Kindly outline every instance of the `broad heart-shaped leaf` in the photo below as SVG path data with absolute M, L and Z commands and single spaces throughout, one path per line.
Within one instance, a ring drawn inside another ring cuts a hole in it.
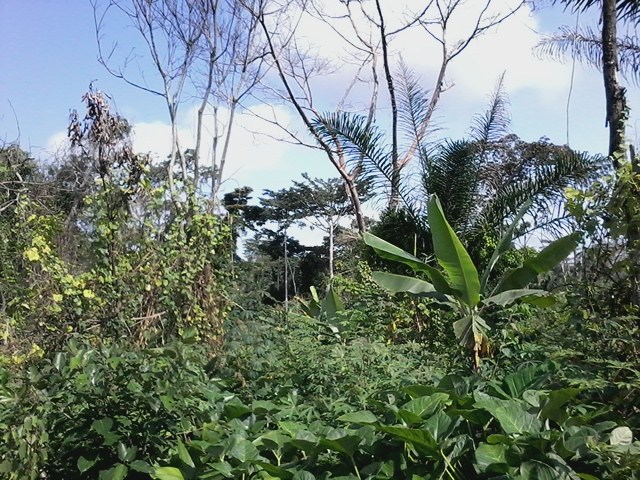
M 534 201 L 528 200 L 523 204 L 510 225 L 499 241 L 489 261 L 487 266 L 482 275 L 481 282 L 481 292 L 485 292 L 488 280 L 495 265 L 502 255 L 510 249 L 512 245 L 513 233 L 518 224 L 529 209 Z
M 273 465 L 267 462 L 257 461 L 256 460 L 255 464 L 261 467 L 272 477 L 281 479 L 288 480 L 294 477 L 294 474 L 289 471 L 284 469 L 284 468 Z
M 416 429 L 412 429 L 404 427 L 386 426 L 378 426 L 377 430 L 388 434 L 395 438 L 400 439 L 420 450 L 424 451 L 433 456 L 439 457 L 439 445 L 428 430 Z
M 522 404 L 515 400 L 501 400 L 478 391 L 474 393 L 475 407 L 487 410 L 498 422 L 506 434 L 517 434 L 538 433 L 541 428 L 541 423 L 539 419 L 525 410 Z
M 506 457 L 505 455 L 507 448 L 504 444 L 496 444 L 492 445 L 485 443 L 481 443 L 475 451 L 475 456 L 476 464 L 480 472 L 482 473 L 486 472 L 489 467 L 493 466 L 492 471 L 495 471 L 495 467 L 504 465 L 506 468 Z
M 437 392 L 431 395 L 414 398 L 402 406 L 402 409 L 406 410 L 422 418 L 422 417 L 429 416 L 436 412 L 438 409 L 442 408 L 449 399 L 449 394 L 441 392 Z
M 124 480 L 128 473 L 128 468 L 122 464 L 118 464 L 111 468 L 111 469 L 100 471 L 99 480 Z
M 97 420 L 92 423 L 91 429 L 95 431 L 100 435 L 104 436 L 111 431 L 113 424 L 113 419 L 109 418 L 102 418 L 104 419 Z
M 82 456 L 78 458 L 77 463 L 78 470 L 82 473 L 86 472 L 88 470 L 96 464 L 97 458 L 92 460 L 89 460 Z
M 515 372 L 508 375 L 503 379 L 502 386 L 508 397 L 515 399 L 520 399 L 525 391 L 538 388 L 549 378 L 549 365 L 543 364 L 522 368 Z
M 580 478 L 565 464 L 561 464 L 558 462 L 550 459 L 550 465 L 537 460 L 529 460 L 521 464 L 520 469 L 520 478 L 524 480 L 577 480 Z
M 633 434 L 630 428 L 626 426 L 621 426 L 616 428 L 611 432 L 610 437 L 610 445 L 631 445 L 633 441 Z
M 361 411 L 355 412 L 348 413 L 338 417 L 338 420 L 351 423 L 362 424 L 374 424 L 378 422 L 377 418 L 372 412 L 368 411 Z
M 455 337 L 460 344 L 469 348 L 473 348 L 476 342 L 487 336 L 486 333 L 490 328 L 483 318 L 476 314 L 470 314 L 453 323 Z
M 579 394 L 581 390 L 578 388 L 565 388 L 551 391 L 542 405 L 542 408 L 539 414 L 539 417 L 544 420 L 550 419 L 559 424 L 562 424 L 568 416 L 567 410 L 561 408 L 565 403 L 572 399 Z
M 225 443 L 225 454 L 243 463 L 249 461 L 256 459 L 258 457 L 259 453 L 255 445 L 251 442 L 237 435 L 232 435 Z
M 518 289 L 514 290 L 508 290 L 497 294 L 483 300 L 482 303 L 486 305 L 490 305 L 507 306 L 519 300 L 524 302 L 531 303 L 541 306 L 547 306 L 544 302 L 537 302 L 536 299 L 547 299 L 551 300 L 550 307 L 555 301 L 555 297 L 550 293 L 544 290 L 534 289 Z
M 496 289 L 495 293 L 524 288 L 531 283 L 536 280 L 539 274 L 544 273 L 550 270 L 566 258 L 570 253 L 574 251 L 580 241 L 581 235 L 578 231 L 574 233 L 561 238 L 551 243 L 536 255 L 526 260 L 521 267 L 511 270 L 504 275 Z
M 180 470 L 174 467 L 159 467 L 161 468 L 156 468 L 152 476 L 158 480 L 184 480 L 184 476 L 182 474 Z
M 462 300 L 470 307 L 477 305 L 480 299 L 480 282 L 477 270 L 468 253 L 446 219 L 437 196 L 431 195 L 427 205 L 429 224 L 436 257 L 438 262 L 447 274 L 451 287 L 458 292 Z
M 450 417 L 444 411 L 438 411 L 437 413 L 426 420 L 423 427 L 430 432 L 434 439 L 436 441 L 441 443 L 453 430 L 459 422 L 459 417 L 455 420 Z
M 408 253 L 396 246 L 369 233 L 364 233 L 363 238 L 364 242 L 375 250 L 378 256 L 382 258 L 399 262 L 411 267 L 414 271 L 426 273 L 428 275 L 437 291 L 443 294 L 449 294 L 453 293 L 452 288 L 439 270 L 424 263 L 414 256 Z

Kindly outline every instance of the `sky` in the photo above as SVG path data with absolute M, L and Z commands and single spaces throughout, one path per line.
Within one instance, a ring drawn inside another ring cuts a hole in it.
M 0 142 L 15 143 L 45 161 L 64 144 L 66 124 L 71 109 L 82 110 L 81 99 L 90 82 L 109 95 L 118 112 L 134 124 L 134 148 L 163 158 L 168 152 L 170 134 L 167 111 L 162 99 L 136 89 L 113 77 L 98 63 L 93 11 L 90 0 L 0 0 Z M 563 24 L 575 25 L 576 17 L 556 7 L 533 9 L 527 7 L 475 42 L 451 64 L 446 79 L 447 89 L 443 94 L 436 116 L 442 137 L 462 138 L 468 129 L 473 115 L 482 112 L 499 75 L 505 71 L 505 87 L 510 100 L 511 130 L 525 140 L 537 140 L 544 135 L 560 145 L 568 142 L 573 149 L 595 153 L 606 153 L 608 137 L 604 122 L 604 95 L 600 73 L 589 66 L 565 64 L 539 58 L 531 51 L 542 35 L 554 32 Z M 257 191 L 286 187 L 303 173 L 325 178 L 337 175 L 325 157 L 315 151 L 273 140 L 281 133 L 250 114 L 242 111 L 233 136 L 223 192 L 245 184 Z M 316 93 L 320 103 L 330 110 L 344 90 L 353 68 L 339 62 L 344 56 L 344 46 L 325 24 L 307 18 L 301 26 L 310 48 L 331 60 L 335 71 L 318 81 Z M 391 42 L 391 57 L 396 64 L 400 57 L 417 73 L 427 90 L 433 86 L 437 64 L 437 49 L 424 33 L 416 30 L 399 36 Z M 110 18 L 107 31 L 109 41 L 116 41 L 122 50 L 140 46 L 139 36 L 134 29 L 117 18 Z M 286 106 L 253 101 L 251 108 L 266 115 L 275 111 L 281 121 L 299 130 L 304 130 L 294 113 Z M 194 107 L 186 103 L 181 108 L 179 123 L 183 146 L 193 137 Z M 479 7 L 481 0 L 467 0 L 465 9 L 451 26 L 454 35 L 468 27 L 474 9 Z M 632 110 L 629 135 L 635 139 L 635 106 L 640 104 L 639 89 L 630 84 L 628 94 Z M 388 125 L 388 111 L 383 92 L 377 116 L 382 126 Z M 399 0 L 384 0 L 383 5 L 390 13 L 390 22 L 398 18 L 393 11 Z M 578 22 L 595 24 L 594 15 L 582 15 Z M 506 8 L 516 0 L 494 0 L 498 6 Z M 328 7 L 336 8 L 338 0 L 326 0 Z

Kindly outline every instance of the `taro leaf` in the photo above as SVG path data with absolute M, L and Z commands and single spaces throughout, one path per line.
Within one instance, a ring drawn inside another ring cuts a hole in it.
M 263 446 L 271 450 L 277 450 L 284 446 L 284 444 L 290 440 L 290 437 L 284 435 L 280 432 L 276 430 L 271 430 L 260 436 L 257 440 L 258 444 Z
M 506 469 L 508 468 L 505 455 L 507 447 L 502 444 L 495 444 L 491 445 L 486 443 L 481 443 L 477 448 L 475 452 L 475 457 L 476 463 L 480 472 L 484 473 L 491 467 L 491 472 L 497 472 L 496 467 L 500 468 L 501 473 L 506 473 Z M 505 469 L 501 471 L 501 469 L 504 464 Z
M 417 448 L 427 452 L 433 456 L 439 457 L 439 445 L 429 431 L 418 429 L 412 429 L 404 427 L 385 426 L 382 426 L 375 428 L 379 431 L 386 433 L 411 445 Z
M 113 419 L 109 418 L 104 418 L 99 420 L 94 421 L 91 426 L 91 429 L 95 431 L 100 435 L 104 436 L 111 431 L 113 424 Z
M 77 461 L 77 466 L 80 473 L 83 473 L 87 471 L 92 467 L 94 466 L 97 461 L 97 458 L 96 458 L 92 460 L 86 459 L 85 457 L 81 456 Z
M 436 390 L 433 386 L 429 385 L 411 385 L 403 388 L 402 387 L 402 391 L 408 395 L 413 398 L 419 397 L 426 396 L 433 394 Z
M 442 442 L 453 430 L 458 422 L 450 417 L 442 411 L 438 411 L 437 413 L 426 420 L 423 427 L 430 432 L 436 442 Z
M 621 426 L 616 428 L 611 432 L 610 439 L 610 445 L 631 445 L 633 441 L 633 434 L 630 428 L 625 426 Z
M 515 372 L 506 376 L 502 382 L 505 389 L 511 398 L 521 398 L 524 392 L 527 390 L 535 389 L 543 384 L 549 377 L 548 368 L 545 366 L 535 365 L 530 367 L 522 368 Z
M 359 424 L 374 424 L 378 421 L 375 415 L 371 411 L 364 411 L 354 412 L 345 414 L 337 418 L 340 421 Z
M 555 390 L 549 393 L 543 405 L 539 415 L 542 420 L 550 419 L 559 424 L 562 424 L 568 416 L 566 410 L 561 408 L 566 402 L 574 398 L 581 390 L 577 388 L 567 388 Z
M 346 435 L 334 439 L 326 438 L 320 439 L 320 445 L 333 451 L 339 452 L 351 457 L 353 456 L 361 442 L 363 438 L 353 435 Z
M 262 413 L 267 413 L 272 412 L 278 410 L 278 406 L 274 403 L 270 401 L 262 400 L 254 400 L 251 408 L 253 412 L 257 414 Z
M 130 467 L 132 470 L 137 471 L 143 473 L 147 473 L 149 474 L 154 473 L 154 468 L 146 462 L 141 460 L 136 460 L 132 462 L 131 461 Z
M 580 233 L 577 232 L 561 238 L 551 243 L 537 254 L 537 255 L 526 260 L 521 267 L 511 270 L 504 275 L 496 289 L 496 293 L 523 288 L 536 280 L 539 274 L 549 271 L 567 257 L 576 248 L 581 237 Z
M 159 480 L 184 480 L 184 476 L 182 474 L 180 470 L 174 467 L 160 467 L 155 469 L 154 473 L 154 477 Z
M 289 471 L 285 469 L 271 464 L 267 462 L 260 461 L 256 461 L 255 464 L 259 466 L 272 477 L 287 480 L 294 478 L 294 474 Z
M 590 439 L 598 439 L 598 432 L 592 428 L 585 426 L 581 427 L 569 427 L 567 431 L 563 435 L 563 447 L 571 452 L 587 451 Z
M 256 459 L 258 457 L 259 453 L 255 445 L 251 442 L 237 435 L 233 435 L 226 443 L 225 448 L 225 454 L 243 463 L 249 461 Z
M 133 447 L 129 448 L 123 442 L 119 442 L 117 447 L 117 451 L 119 459 L 124 462 L 130 462 L 134 460 L 137 452 L 137 448 Z
M 177 450 L 179 459 L 187 465 L 195 469 L 195 465 L 187 449 L 181 440 L 178 440 Z
M 310 452 L 314 450 L 317 446 L 318 442 L 318 438 L 312 433 L 308 431 L 304 430 L 299 430 L 295 432 L 295 438 L 291 439 L 291 444 L 297 448 L 306 452 Z
M 417 424 L 421 424 L 423 420 L 422 417 L 404 409 L 397 409 L 396 417 L 402 420 L 405 424 L 409 426 Z
M 238 418 L 251 413 L 251 409 L 247 406 L 242 403 L 239 399 L 235 398 L 230 401 L 224 406 L 225 413 L 229 419 L 233 419 Z
M 233 476 L 233 468 L 229 463 L 225 461 L 226 462 L 218 462 L 210 464 L 209 465 L 212 469 L 221 474 L 225 477 L 228 478 L 232 478 Z
M 438 262 L 447 274 L 451 287 L 458 292 L 462 300 L 467 306 L 474 307 L 480 302 L 480 282 L 477 270 L 468 253 L 446 219 L 439 201 L 436 195 L 432 195 L 427 204 L 429 224 L 435 253 Z
M 438 388 L 447 392 L 452 395 L 457 399 L 465 396 L 469 393 L 470 389 L 469 381 L 465 378 L 459 375 L 451 374 L 453 375 L 447 375 L 442 378 L 438 384 Z
M 369 233 L 364 233 L 363 238 L 364 242 L 375 250 L 378 256 L 382 258 L 399 262 L 407 265 L 417 272 L 422 272 L 428 275 L 437 291 L 444 294 L 448 294 L 453 293 L 452 288 L 439 270 L 424 263 L 414 256 L 395 246 Z
M 430 416 L 443 406 L 450 399 L 448 394 L 439 392 L 429 396 L 425 396 L 413 399 L 402 406 L 401 408 L 421 417 Z
M 294 475 L 292 480 L 315 480 L 315 476 L 311 473 L 306 471 L 297 471 Z
M 128 470 L 126 466 L 122 464 L 118 464 L 111 468 L 112 469 L 100 471 L 99 476 L 99 480 L 123 480 L 127 477 Z
M 561 465 L 554 462 L 554 466 L 542 462 L 537 460 L 529 460 L 521 464 L 520 469 L 520 475 L 523 480 L 577 480 L 580 478 L 570 468 L 565 465 Z
M 514 400 L 501 400 L 477 391 L 474 395 L 476 407 L 489 411 L 500 424 L 505 433 L 510 434 L 516 434 L 535 433 L 539 432 L 541 428 L 541 421 L 533 415 L 527 412 L 520 403 Z

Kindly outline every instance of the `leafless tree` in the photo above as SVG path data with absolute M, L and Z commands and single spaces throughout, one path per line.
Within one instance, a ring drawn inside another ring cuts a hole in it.
M 92 0 L 100 61 L 112 75 L 141 90 L 161 97 L 167 106 L 171 128 L 171 150 L 168 169 L 168 180 L 172 198 L 176 203 L 178 198 L 174 177 L 175 166 L 179 163 L 182 183 L 191 199 L 198 189 L 201 181 L 203 151 L 208 112 L 212 111 L 212 158 L 211 198 L 215 200 L 223 176 L 236 112 L 242 100 L 258 83 L 264 72 L 264 51 L 260 44 L 256 18 L 248 13 L 243 3 L 238 0 L 114 0 L 102 3 L 98 0 Z M 140 55 L 134 48 L 120 63 L 116 58 L 119 45 L 114 42 L 108 51 L 105 47 L 105 21 L 116 12 L 124 15 L 128 22 L 139 32 L 146 50 L 142 56 L 151 60 L 152 74 L 139 69 L 132 72 L 130 67 Z M 178 129 L 178 115 L 181 105 L 195 99 L 197 106 L 197 115 L 195 127 L 195 143 L 187 156 L 181 145 Z
M 355 125 L 364 136 L 366 142 L 378 111 L 378 80 L 381 75 L 385 79 L 388 95 L 391 130 L 389 164 L 386 173 L 389 191 L 389 206 L 394 209 L 398 204 L 402 171 L 412 160 L 430 128 L 433 115 L 445 86 L 447 68 L 473 41 L 511 16 L 525 4 L 524 0 L 518 0 L 506 11 L 496 11 L 496 0 L 483 0 L 470 27 L 462 36 L 452 40 L 450 34 L 451 20 L 468 6 L 461 0 L 430 0 L 394 19 L 389 15 L 390 3 L 379 0 L 362 1 L 352 0 L 302 0 L 285 2 L 262 0 L 263 8 L 257 13 L 280 83 L 279 96 L 293 106 L 315 142 L 314 147 L 322 149 L 343 179 L 353 206 L 359 230 L 363 232 L 366 228 L 355 180 L 366 171 L 365 147 L 356 152 L 345 143 L 342 128 Z M 310 33 L 300 31 L 299 24 L 307 15 L 329 26 L 331 31 L 344 43 L 346 61 L 358 65 L 353 80 L 335 105 L 333 114 L 327 114 L 314 97 L 314 89 L 318 83 L 316 77 L 327 72 L 329 65 L 312 52 L 303 39 Z M 412 92 L 407 92 L 407 83 L 410 79 L 410 68 L 401 65 L 401 57 L 392 53 L 391 47 L 396 38 L 411 29 L 422 29 L 426 34 L 426 38 L 439 46 L 441 55 L 438 73 L 428 97 L 425 88 L 414 88 Z M 361 95 L 363 88 L 369 91 L 369 104 L 360 108 L 365 113 L 360 124 L 345 121 L 345 112 L 348 97 L 357 89 Z M 409 145 L 401 152 L 400 131 L 402 118 L 409 118 L 413 132 Z M 297 143 L 308 144 L 305 139 L 288 130 L 292 140 Z M 372 72 L 366 77 L 362 73 L 366 71 Z

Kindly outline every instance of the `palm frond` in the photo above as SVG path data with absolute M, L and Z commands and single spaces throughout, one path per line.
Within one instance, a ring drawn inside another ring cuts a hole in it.
M 422 186 L 427 195 L 437 194 L 441 202 L 446 217 L 454 229 L 463 235 L 476 213 L 479 188 L 479 171 L 480 165 L 477 146 L 474 142 L 462 141 L 446 141 L 426 154 L 422 164 Z
M 628 21 L 636 24 L 640 23 L 640 3 L 636 0 L 617 0 L 616 5 L 618 15 L 618 19 Z M 602 4 L 602 0 L 554 0 L 554 3 L 559 3 L 565 5 L 565 9 L 569 9 L 575 12 L 582 12 L 594 6 L 598 7 Z
M 499 77 L 493 92 L 490 97 L 490 101 L 488 109 L 483 113 L 474 116 L 469 133 L 471 139 L 476 142 L 482 145 L 497 141 L 508 134 L 510 122 L 510 116 L 508 112 L 509 100 L 504 89 L 504 71 Z
M 398 119 L 402 131 L 411 142 L 415 142 L 418 146 L 423 145 L 425 138 L 428 134 L 434 132 L 433 128 L 423 131 L 423 124 L 428 115 L 429 105 L 430 101 L 429 92 L 421 87 L 418 79 L 414 72 L 401 60 L 399 71 L 397 77 L 397 83 Z
M 564 190 L 570 186 L 583 186 L 597 177 L 606 163 L 604 157 L 570 151 L 560 152 L 541 162 L 530 166 L 516 179 L 503 183 L 501 188 L 487 194 L 485 205 L 474 229 L 500 228 L 503 221 L 513 215 L 522 203 L 529 199 L 534 199 L 533 215 L 534 226 L 557 226 L 559 206 L 562 202 Z
M 582 63 L 594 66 L 598 69 L 602 69 L 602 42 L 599 34 L 589 27 L 584 27 L 578 30 L 566 26 L 560 28 L 558 33 L 545 37 L 537 44 L 535 48 L 539 55 L 563 62 L 568 58 L 573 58 Z M 637 36 L 621 36 L 617 40 L 619 68 L 623 77 L 640 85 L 640 43 Z
M 340 156 L 344 159 L 350 169 L 360 172 L 359 176 L 366 179 L 373 190 L 382 193 L 389 193 L 393 175 L 393 169 L 391 151 L 384 134 L 375 125 L 371 125 L 364 116 L 347 112 L 336 112 L 317 116 L 312 123 L 313 127 L 324 141 Z M 410 198 L 410 188 L 405 182 L 400 185 L 399 195 L 401 200 L 409 209 L 414 205 Z

